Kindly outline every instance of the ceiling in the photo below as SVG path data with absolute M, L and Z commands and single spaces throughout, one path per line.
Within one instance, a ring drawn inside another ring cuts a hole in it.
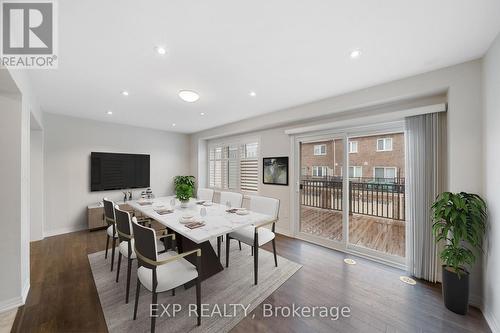
M 500 1 L 496 0 L 390 0 L 380 1 L 300 0 L 246 1 L 222 0 L 203 1 L 185 0 L 114 1 L 109 0 L 59 1 L 59 68 L 55 70 L 34 70 L 29 72 L 43 111 L 99 120 L 190 133 L 354 90 L 478 58 L 482 56 L 500 30 Z M 182 88 L 199 92 L 200 100 L 187 104 L 177 96 Z M 350 59 L 350 52 L 358 48 L 362 53 L 358 59 Z M 155 52 L 156 45 L 165 46 L 167 53 L 162 56 Z M 123 90 L 129 91 L 129 96 L 120 95 Z M 255 98 L 248 94 L 255 90 Z

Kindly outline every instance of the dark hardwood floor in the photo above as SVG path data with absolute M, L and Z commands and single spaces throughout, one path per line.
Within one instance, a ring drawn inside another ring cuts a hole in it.
M 359 258 L 356 265 L 347 265 L 343 263 L 346 254 L 287 237 L 277 236 L 277 253 L 304 266 L 264 302 L 276 306 L 350 306 L 352 316 L 334 321 L 328 318 L 264 318 L 262 304 L 234 328 L 233 332 L 416 332 L 486 332 L 490 331 L 480 311 L 472 307 L 467 316 L 457 315 L 445 309 L 441 299 L 440 286 L 419 281 L 416 286 L 410 286 L 398 281 L 402 271 Z M 93 232 L 82 231 L 48 238 L 31 244 L 31 288 L 25 306 L 19 309 L 12 332 L 107 332 L 106 325 L 86 254 L 103 250 L 105 246 L 105 230 Z M 270 245 L 263 248 L 271 251 Z

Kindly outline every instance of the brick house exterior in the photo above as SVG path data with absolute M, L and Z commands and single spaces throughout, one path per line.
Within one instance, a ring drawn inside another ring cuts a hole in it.
M 367 136 L 354 138 L 350 138 L 350 146 L 353 151 L 349 153 L 349 164 L 351 168 L 349 172 L 350 177 L 375 178 L 404 178 L 405 165 L 404 156 L 404 133 L 396 133 L 385 135 Z M 341 176 L 343 165 L 343 140 L 340 139 L 301 144 L 301 176 Z

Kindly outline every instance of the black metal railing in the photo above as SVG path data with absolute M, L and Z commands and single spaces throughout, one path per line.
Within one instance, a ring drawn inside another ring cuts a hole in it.
M 349 178 L 349 214 L 353 213 L 397 220 L 405 220 L 405 185 L 404 178 Z M 300 184 L 300 196 L 301 204 L 307 206 L 325 209 L 342 211 L 343 193 L 343 184 L 342 177 L 336 177 L 332 176 L 324 177 L 308 177 L 301 177 Z

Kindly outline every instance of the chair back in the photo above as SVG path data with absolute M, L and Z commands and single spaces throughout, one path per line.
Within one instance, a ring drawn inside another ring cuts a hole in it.
M 250 196 L 250 210 L 254 212 L 272 216 L 277 220 L 279 215 L 280 201 L 279 199 L 272 198 L 268 197 L 258 196 Z
M 209 201 L 213 201 L 214 191 L 213 189 L 205 188 L 198 188 L 197 195 L 197 199 L 200 200 Z
M 115 206 L 115 210 L 116 228 L 118 232 L 118 235 L 120 242 L 125 241 L 127 241 L 131 239 L 133 234 L 131 224 L 131 218 L 129 212 L 120 209 L 119 206 Z
M 104 212 L 105 220 L 108 226 L 114 224 L 115 220 L 115 205 L 113 201 L 109 200 L 106 198 L 103 199 L 104 208 Z
M 221 205 L 225 205 L 228 200 L 231 204 L 231 208 L 238 208 L 242 207 L 243 196 L 241 193 L 231 192 L 221 192 L 220 197 L 220 203 Z
M 134 245 L 139 265 L 151 269 L 155 269 L 155 266 L 149 264 L 141 259 L 139 255 L 141 255 L 146 258 L 157 262 L 157 253 L 156 234 L 154 229 L 143 226 L 137 223 L 135 216 L 132 220 L 132 224 L 134 239 Z

